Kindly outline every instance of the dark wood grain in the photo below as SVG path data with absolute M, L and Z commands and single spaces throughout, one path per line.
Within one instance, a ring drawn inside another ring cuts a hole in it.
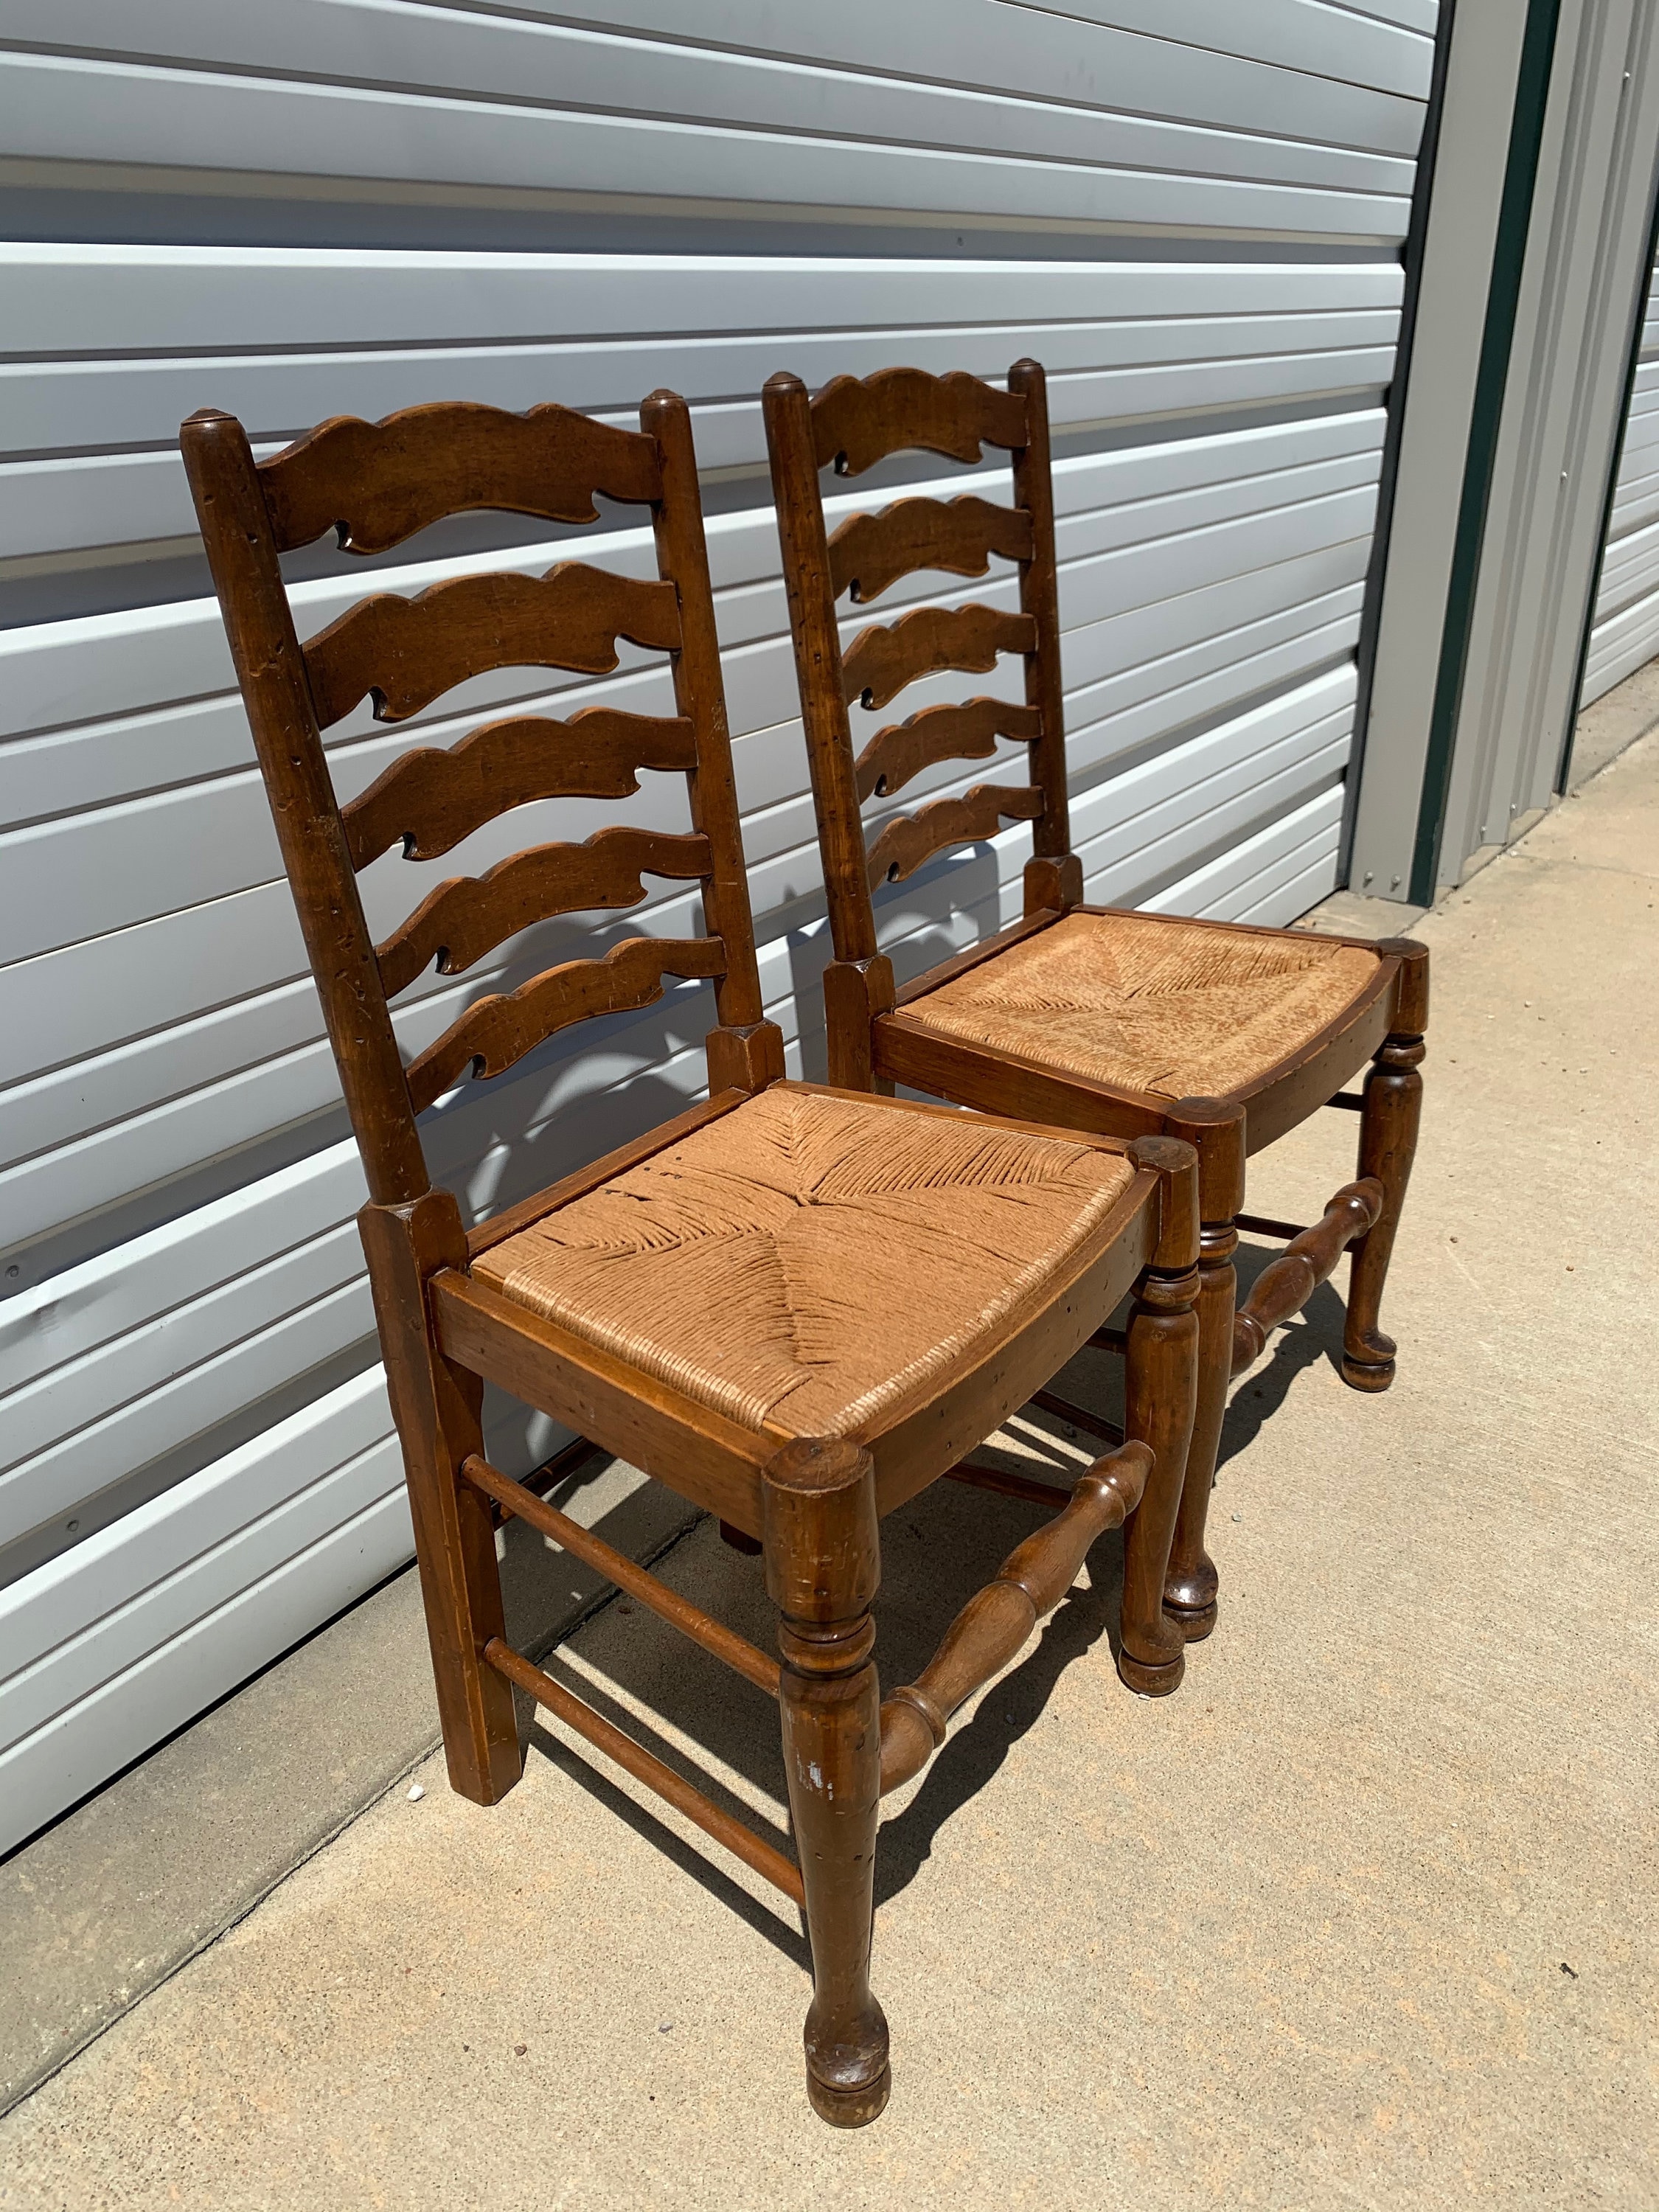
M 1394 1379 L 1397 1346 L 1378 1325 L 1383 1288 L 1418 1142 L 1423 1087 L 1420 1068 L 1425 1052 L 1423 1032 L 1428 1012 L 1429 959 L 1427 949 L 1408 939 L 1386 940 L 1386 951 L 1401 960 L 1391 1030 L 1376 1053 L 1364 1083 L 1358 1152 L 1359 1174 L 1379 1183 L 1384 1196 L 1377 1220 L 1353 1246 L 1340 1372 L 1351 1386 L 1370 1393 L 1386 1389 Z
M 704 836 L 647 830 L 620 824 L 604 829 L 582 843 L 562 842 L 527 848 L 507 857 L 481 877 L 447 878 L 376 951 L 386 993 L 393 996 L 435 961 L 440 974 L 462 973 L 487 952 L 525 928 L 562 913 L 631 908 L 646 898 L 644 875 L 681 880 L 704 877 L 711 866 L 708 840 Z
M 917 1680 L 896 1689 L 881 1705 L 880 1787 L 884 1795 L 915 1778 L 945 1740 L 950 1718 L 963 1702 L 1007 1665 L 1028 1640 L 1039 1620 L 1055 1607 L 1072 1586 L 1095 1540 L 1106 1530 L 1119 1526 L 1140 1501 L 1153 1456 L 1145 1443 L 1133 1443 L 1097 1462 L 1077 1480 L 1065 1509 L 1009 1554 L 991 1582 L 980 1589 L 957 1614 Z
M 390 1205 L 415 1200 L 428 1188 L 428 1178 L 404 1072 L 314 714 L 258 473 L 246 433 L 233 417 L 209 409 L 181 426 L 181 449 L 278 842 L 372 1200 Z
M 501 1506 L 507 1514 L 520 1519 L 586 1565 L 774 1698 L 779 1695 L 780 1668 L 776 1662 L 586 1528 L 475 1455 L 466 1459 L 460 1470 L 463 1479 Z M 761 1545 L 744 1536 L 757 1554 Z
M 1194 1427 L 1165 1581 L 1164 1609 L 1188 1643 L 1200 1641 L 1212 1632 L 1217 1618 L 1219 1575 L 1206 1547 L 1206 1524 L 1231 1374 L 1237 1281 L 1233 1259 L 1238 1243 L 1237 1218 L 1244 1191 L 1246 1165 L 1244 1110 L 1237 1102 L 1195 1097 L 1176 1102 L 1166 1119 L 1167 1133 L 1193 1145 L 1198 1154 L 1200 1222 L 1199 1249 L 1198 1369 Z
M 954 371 L 939 377 L 912 368 L 894 367 L 862 380 L 842 376 L 827 385 L 812 403 L 811 421 L 815 466 L 834 465 L 838 475 L 855 476 L 896 451 L 926 450 L 969 464 L 980 459 L 983 444 L 1012 449 L 1024 443 L 1026 435 L 1024 404 L 1018 395 L 1001 392 L 965 372 Z
M 439 857 L 487 822 L 517 806 L 556 798 L 623 798 L 638 791 L 641 769 L 689 772 L 696 763 L 692 724 L 684 717 L 651 717 L 599 707 L 582 709 L 568 720 L 516 715 L 484 725 L 450 748 L 422 748 L 404 754 L 359 796 L 339 810 L 353 866 L 359 870 L 401 842 L 406 858 L 425 860 Z
M 450 1781 L 455 1790 L 481 1804 L 495 1804 L 520 1778 L 520 1751 L 511 1694 L 479 1658 L 487 1641 L 505 1632 L 492 1516 L 486 1500 L 460 1477 L 465 1461 L 482 1449 L 480 1380 L 475 1372 L 447 1358 L 430 1337 L 426 1300 L 434 1277 L 465 1263 L 465 1236 L 456 1201 L 449 1192 L 434 1190 L 406 1206 L 367 1206 L 358 1216 L 386 1367 L 388 1391 L 403 1453 L 430 1651 Z
M 597 520 L 594 491 L 617 501 L 647 503 L 661 493 L 657 453 L 651 439 L 546 404 L 519 415 L 465 401 L 414 406 L 374 422 L 348 416 L 331 418 L 261 465 L 260 474 L 276 541 L 283 551 L 308 544 L 334 527 L 343 550 L 363 555 L 380 553 L 450 514 L 477 509 L 507 511 L 571 523 Z
M 902 880 L 934 854 L 949 847 L 986 840 L 996 835 L 1002 820 L 1035 819 L 1045 802 L 1040 791 L 996 785 L 976 785 L 963 795 L 929 802 L 913 815 L 900 815 L 887 823 L 870 848 L 867 865 L 871 885 Z
M 835 592 L 831 585 L 811 404 L 799 379 L 783 372 L 768 380 L 763 399 L 794 658 L 836 961 L 856 966 L 874 959 L 878 951 L 842 665 Z M 859 1065 L 856 1041 L 848 1041 L 838 1060 L 842 1067 Z M 837 1040 L 831 1030 L 831 1064 L 837 1065 Z
M 459 1270 L 434 1277 L 428 1298 L 437 1340 L 447 1356 L 598 1443 L 610 1454 L 657 1476 L 682 1497 L 755 1535 L 761 1532 L 760 1468 L 776 1445 L 626 1363 L 574 1333 L 514 1303 Z
M 1025 654 L 1025 702 L 1037 714 L 1039 726 L 1030 747 L 1030 781 L 1044 793 L 1045 809 L 1034 825 L 1033 854 L 1025 884 L 1025 911 L 1077 904 L 1082 897 L 1082 870 L 1071 853 L 1059 611 L 1058 574 L 1045 371 L 1038 362 L 1026 357 L 1011 367 L 1007 383 L 1024 401 L 1028 436 L 1013 458 L 1015 501 L 1031 516 L 1032 544 L 1020 571 L 1020 602 L 1036 632 L 1032 648 Z
M 365 599 L 305 645 L 305 661 L 318 723 L 326 728 L 370 696 L 377 720 L 394 722 L 406 719 L 467 679 L 504 667 L 553 667 L 588 673 L 607 673 L 618 665 L 617 640 L 667 651 L 680 644 L 680 612 L 673 584 L 623 576 L 580 562 L 562 562 L 539 578 L 501 572 L 449 579 L 410 599 L 381 593 Z
M 786 1780 L 802 1873 L 815 1988 L 805 2027 L 808 2093 L 821 2118 L 842 2128 L 865 2124 L 879 2115 L 890 2093 L 887 2023 L 870 1989 L 874 1864 L 880 1784 L 879 1698 L 870 1608 L 880 1577 L 873 1470 L 869 1455 L 848 1443 L 799 1439 L 769 1460 L 762 1476 L 766 1580 L 780 1616 L 781 1709 Z
M 1028 741 L 1036 732 L 1040 719 L 1035 710 L 996 698 L 977 697 L 961 705 L 939 705 L 922 710 L 900 724 L 885 726 L 862 748 L 854 764 L 860 799 L 894 795 L 925 768 L 948 758 L 981 758 L 994 757 L 998 738 Z
M 1265 1348 L 1268 1334 L 1304 1307 L 1315 1289 L 1332 1273 L 1343 1252 L 1376 1223 L 1384 1205 L 1385 1191 L 1380 1181 L 1369 1177 L 1344 1187 L 1331 1199 L 1320 1222 L 1302 1231 L 1257 1277 L 1246 1300 L 1238 1308 L 1234 1319 L 1232 1371 L 1236 1376 L 1253 1364 Z
M 559 1030 L 594 1016 L 653 1005 L 661 995 L 665 976 L 711 979 L 723 972 L 726 953 L 718 939 L 668 939 L 638 938 L 625 940 L 601 958 L 566 963 L 542 973 L 510 994 L 488 996 L 474 1005 L 411 1062 L 406 1073 L 410 1093 L 421 1112 L 467 1073 L 495 1076 Z
M 672 392 L 657 391 L 641 404 L 641 422 L 653 433 L 662 460 L 664 496 L 653 515 L 661 572 L 678 580 L 681 596 L 681 639 L 672 665 L 677 706 L 696 731 L 696 763 L 688 785 L 691 825 L 708 840 L 712 858 L 702 890 L 706 927 L 726 949 L 715 993 L 720 1024 L 727 1031 L 753 1034 L 758 1062 L 765 1065 L 774 1042 L 781 1066 L 781 1032 L 765 1020 L 751 912 L 690 410 L 684 398 Z
M 957 609 L 920 608 L 889 625 L 872 625 L 860 633 L 845 655 L 842 665 L 843 694 L 848 702 L 860 701 L 866 708 L 878 709 L 919 678 L 945 671 L 989 672 L 1001 653 L 1027 653 L 1035 647 L 1036 627 L 1030 617 L 973 604 Z
M 1142 1499 L 1126 1526 L 1123 1590 L 1118 1671 L 1127 1685 L 1144 1695 L 1168 1695 L 1179 1686 L 1184 1668 L 1184 1638 L 1164 1609 L 1164 1590 L 1196 1409 L 1198 1372 L 1199 1160 L 1192 1146 L 1167 1135 L 1137 1139 L 1128 1154 L 1140 1170 L 1156 1171 L 1160 1180 L 1160 1226 L 1152 1260 L 1137 1284 L 1126 1337 L 1124 1395 L 1125 1439 L 1146 1443 L 1153 1455 L 1153 1470 Z
M 1021 508 L 992 502 L 971 494 L 946 501 L 921 497 L 903 499 L 882 510 L 848 517 L 827 541 L 830 577 L 836 596 L 848 590 L 857 605 L 872 600 L 903 576 L 924 569 L 967 575 L 985 574 L 993 554 L 1017 562 L 1030 560 L 1032 550 L 1032 518 Z

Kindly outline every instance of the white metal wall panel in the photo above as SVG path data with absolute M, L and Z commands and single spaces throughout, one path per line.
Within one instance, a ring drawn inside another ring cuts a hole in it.
M 1076 0 L 1042 8 L 989 0 L 848 0 L 828 12 L 757 0 L 530 0 L 513 14 L 398 1 L 0 0 L 0 276 L 8 305 L 0 403 L 0 1849 L 38 1825 L 408 1557 L 409 1533 L 352 1219 L 362 1190 L 175 453 L 178 421 L 202 404 L 230 408 L 269 448 L 324 416 L 462 396 L 518 408 L 551 398 L 621 421 L 659 382 L 693 399 L 766 994 L 797 1071 L 821 1065 L 822 899 L 756 393 L 781 366 L 816 382 L 899 361 L 997 374 L 1027 351 L 1050 369 L 1075 830 L 1091 896 L 1174 911 L 1285 921 L 1333 886 L 1408 200 L 1432 53 L 1433 0 Z M 653 1008 L 554 1040 L 511 1079 L 456 1096 L 428 1117 L 432 1162 L 479 1211 L 535 1186 L 696 1094 L 708 994 L 689 985 Z M 603 682 L 499 671 L 392 732 L 359 711 L 328 733 L 341 792 L 359 790 L 406 745 L 448 742 L 489 704 L 665 700 L 662 672 L 636 654 Z M 906 975 L 1014 915 L 1024 829 L 933 866 L 883 898 L 881 931 Z M 506 523 L 448 527 L 368 568 L 320 553 L 292 562 L 302 627 L 319 627 L 368 588 L 411 589 L 478 567 L 545 568 L 562 543 Z M 398 1014 L 412 1050 L 475 994 L 532 972 L 581 926 L 573 918 L 502 949 L 465 979 L 424 978 Z M 580 836 L 616 811 L 574 801 L 483 830 L 444 866 L 473 870 L 532 836 Z M 498 1412 L 491 1449 L 521 1466 L 559 1440 L 548 1423 Z M 584 556 L 648 570 L 649 538 L 622 515 Z M 363 878 L 374 920 L 413 903 L 401 861 L 387 857 Z M 679 822 L 672 780 L 647 777 L 632 818 Z M 644 927 L 693 927 L 683 890 L 658 885 Z M 1006 599 L 1006 573 L 947 593 Z M 939 792 L 971 780 L 945 763 L 924 781 Z
M 1659 270 L 1656 271 L 1648 298 L 1605 547 L 1598 581 L 1579 705 L 1587 706 L 1659 653 Z

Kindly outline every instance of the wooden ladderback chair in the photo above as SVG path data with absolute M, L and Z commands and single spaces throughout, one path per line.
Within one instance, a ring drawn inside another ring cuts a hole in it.
M 1108 1528 L 1126 1527 L 1121 1673 L 1136 1688 L 1173 1686 L 1183 1662 L 1161 1596 L 1196 1397 L 1196 1160 L 1190 1146 L 1155 1133 L 1137 1145 L 786 1080 L 781 1034 L 762 1007 L 689 414 L 682 398 L 654 393 L 634 433 L 547 405 L 521 416 L 465 404 L 418 407 L 376 424 L 337 419 L 261 464 L 234 418 L 206 410 L 183 426 L 184 453 L 257 750 L 369 1188 L 360 1221 L 405 1470 L 449 1774 L 458 1791 L 493 1804 L 520 1775 L 515 1686 L 658 1793 L 804 1909 L 816 1984 L 805 2033 L 811 2099 L 837 2125 L 872 2119 L 888 2095 L 887 2030 L 868 1978 L 878 1801 L 927 1765 L 954 1709 L 1012 1657 Z M 494 1534 L 498 1511 L 550 1536 L 779 1701 L 796 1858 L 732 1816 L 507 1643 Z M 454 1194 L 428 1180 L 417 1117 L 468 1077 L 495 1077 L 574 1022 L 653 1002 L 669 975 L 713 981 L 708 1101 L 468 1231 Z M 485 1460 L 479 1412 L 487 1380 L 672 1486 L 763 1559 L 781 1658 L 771 1657 Z M 594 495 L 650 510 L 659 573 L 641 579 L 568 560 L 544 574 L 465 574 L 412 597 L 374 594 L 302 644 L 278 561 L 333 528 L 346 551 L 379 553 L 454 512 L 495 508 L 577 526 L 598 520 Z M 921 1677 L 880 1698 L 870 1609 L 880 1570 L 879 1517 L 945 1474 L 1060 1507 L 968 1603 Z M 496 716 L 447 749 L 411 749 L 356 799 L 338 804 L 320 733 L 368 698 L 393 723 L 491 670 L 544 666 L 599 676 L 618 666 L 621 641 L 667 661 L 677 713 Z M 638 906 L 646 874 L 700 884 L 706 929 L 695 938 L 637 936 L 475 1001 L 404 1066 L 387 1002 L 426 971 L 458 974 L 543 921 Z M 685 775 L 692 829 L 672 834 L 611 824 L 582 842 L 532 845 L 475 877 L 446 876 L 377 944 L 359 898 L 358 872 L 390 852 L 425 870 L 499 813 L 560 797 L 626 798 L 645 769 Z M 1038 1391 L 1131 1292 L 1123 1440 L 1063 1489 L 967 1463 L 969 1455 Z
M 938 377 L 905 367 L 835 380 L 814 398 L 793 374 L 769 380 L 763 404 L 834 953 L 823 975 L 830 1080 L 890 1095 L 896 1084 L 974 1108 L 1088 1131 L 1175 1133 L 1199 1150 L 1202 1214 L 1199 1407 L 1166 1589 L 1166 1609 L 1189 1641 L 1207 1635 L 1216 1619 L 1218 1577 L 1204 1540 L 1229 1383 L 1352 1251 L 1341 1374 L 1358 1390 L 1381 1391 L 1394 1379 L 1395 1345 L 1378 1328 L 1379 1307 L 1417 1140 L 1427 1004 L 1427 951 L 1407 939 L 1371 940 L 1087 906 L 1067 810 L 1054 505 L 1044 374 L 1024 359 L 1009 369 L 1006 392 L 961 371 Z M 890 959 L 878 949 L 872 890 L 951 848 L 1030 817 L 1035 851 L 1024 872 L 1024 918 L 896 989 Z M 1326 1104 L 1361 1115 L 1358 1172 L 1309 1228 L 1244 1212 L 1245 1160 Z M 821 471 L 852 477 L 907 450 L 981 466 L 988 452 L 1012 455 L 1014 504 L 908 496 L 827 529 Z M 861 606 L 915 574 L 988 575 L 995 559 L 1018 564 L 1018 607 L 921 607 L 861 629 L 843 650 L 837 605 L 844 593 Z M 883 713 L 904 686 L 946 670 L 987 671 L 1002 654 L 1024 656 L 1024 698 L 931 706 L 855 739 L 852 708 Z M 887 819 L 869 836 L 864 811 L 943 761 L 993 757 L 999 739 L 1030 746 L 1028 785 L 982 784 Z M 1240 1229 L 1290 1240 L 1238 1305 L 1233 1260 Z M 1370 1060 L 1362 1094 L 1340 1087 Z

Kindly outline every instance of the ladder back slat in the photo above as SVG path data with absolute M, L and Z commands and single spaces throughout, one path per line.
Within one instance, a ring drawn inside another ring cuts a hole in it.
M 564 913 L 631 908 L 646 897 L 643 874 L 682 880 L 706 877 L 710 865 L 710 847 L 706 836 L 651 831 L 621 824 L 605 828 L 584 842 L 553 842 L 513 854 L 480 877 L 452 878 L 442 883 L 376 951 L 385 989 L 394 996 L 435 961 L 440 973 L 458 975 L 518 932 Z
M 994 669 L 1000 653 L 1027 653 L 1036 647 L 1036 625 L 1030 616 L 973 604 L 954 610 L 929 607 L 917 609 L 890 625 L 872 625 L 860 634 L 843 659 L 844 692 L 848 703 L 860 700 L 867 708 L 879 708 L 919 678 L 947 670 L 982 672 Z
M 341 807 L 341 817 L 354 867 L 360 870 L 400 843 L 410 860 L 436 859 L 495 817 L 522 805 L 558 798 L 623 798 L 638 791 L 640 769 L 690 772 L 696 764 L 694 726 L 686 717 L 653 717 L 598 707 L 582 709 L 568 720 L 518 715 L 484 725 L 450 748 L 422 748 L 394 762 L 361 796 Z
M 382 593 L 363 600 L 305 645 L 304 654 L 318 720 L 324 728 L 338 720 L 368 695 L 374 696 L 376 719 L 391 723 L 406 719 L 464 681 L 505 666 L 556 667 L 585 673 L 606 674 L 619 665 L 618 639 L 642 647 L 672 651 L 681 641 L 678 605 L 673 584 L 632 578 L 579 562 L 566 562 L 539 577 L 498 572 L 447 580 L 410 599 Z
M 406 1079 L 417 1114 L 470 1071 L 486 1077 L 497 1075 L 556 1031 L 595 1015 L 642 1008 L 661 998 L 665 975 L 715 981 L 726 972 L 726 951 L 719 939 L 665 939 L 638 938 L 623 940 L 602 958 L 564 963 L 532 978 L 511 994 L 494 994 L 479 1000 L 409 1065 Z
M 869 602 L 907 574 L 931 568 L 969 576 L 986 574 L 993 553 L 1012 561 L 1030 559 L 1032 545 L 1031 520 L 1022 509 L 999 505 L 972 495 L 946 501 L 921 497 L 908 498 L 878 512 L 857 514 L 841 524 L 828 542 L 832 589 L 836 596 L 848 591 L 855 605 Z
M 811 404 L 811 423 L 817 465 L 834 465 L 839 475 L 857 475 L 896 451 L 926 450 L 966 463 L 977 463 L 987 443 L 1006 449 L 1018 448 L 1026 442 L 1026 408 L 1022 396 L 997 390 L 966 372 L 954 370 L 941 377 L 908 367 L 882 370 L 864 380 L 844 375 L 831 381 Z
M 260 466 L 260 475 L 279 548 L 286 551 L 311 543 L 333 528 L 343 550 L 362 555 L 380 553 L 451 514 L 475 510 L 507 511 L 578 525 L 598 520 L 595 492 L 618 501 L 643 504 L 660 496 L 660 474 L 654 440 L 547 404 L 519 415 L 471 402 L 439 403 L 412 407 L 375 422 L 344 416 L 331 419 Z
M 925 768 L 950 758 L 977 759 L 993 757 L 999 738 L 1029 743 L 1041 732 L 1040 715 L 1032 708 L 995 698 L 978 697 L 960 705 L 942 705 L 923 709 L 902 723 L 885 726 L 866 745 L 854 763 L 860 799 L 893 796 Z
M 870 848 L 867 862 L 871 886 L 902 880 L 940 850 L 951 846 L 981 842 L 995 836 L 1002 820 L 1036 820 L 1042 811 L 1043 797 L 1036 788 L 977 785 L 961 796 L 944 798 L 924 805 L 913 815 L 900 815 L 887 822 Z

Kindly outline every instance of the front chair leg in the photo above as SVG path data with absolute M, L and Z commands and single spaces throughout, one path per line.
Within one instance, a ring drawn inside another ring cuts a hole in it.
M 880 1768 L 879 1698 L 870 1607 L 880 1576 L 872 1462 L 867 1454 L 846 1441 L 799 1440 L 776 1453 L 763 1474 L 763 1528 L 768 1588 L 781 1613 L 782 1739 L 788 1795 L 804 1887 L 815 1985 L 805 2031 L 808 2094 L 820 2118 L 838 2127 L 859 2127 L 879 2117 L 890 2093 L 887 2023 L 869 1984 Z
M 1165 1579 L 1192 1440 L 1197 1399 L 1199 1325 L 1194 1309 L 1199 1294 L 1196 1158 L 1190 1146 L 1169 1137 L 1137 1139 L 1129 1153 L 1137 1166 L 1155 1166 L 1164 1174 L 1164 1229 L 1152 1261 L 1140 1277 L 1127 1334 L 1124 1424 L 1126 1441 L 1142 1441 L 1153 1453 L 1153 1467 L 1140 1503 L 1126 1524 L 1124 1577 L 1118 1671 L 1125 1684 L 1143 1695 L 1168 1695 L 1179 1686 L 1184 1669 L 1184 1636 L 1164 1607 Z
M 1358 1173 L 1382 1183 L 1385 1197 L 1375 1225 L 1352 1248 L 1341 1369 L 1343 1379 L 1355 1389 L 1374 1393 L 1388 1389 L 1395 1376 L 1396 1345 L 1378 1327 L 1381 1302 L 1418 1140 L 1423 1086 L 1419 1069 L 1425 1056 L 1424 1030 L 1427 1011 L 1427 950 L 1410 940 L 1388 940 L 1383 949 L 1404 955 L 1395 1006 L 1395 1025 L 1377 1050 L 1364 1085 L 1358 1150 Z
M 1212 1632 L 1217 1618 L 1218 1576 L 1206 1547 L 1206 1529 L 1232 1369 L 1237 1284 L 1234 1256 L 1239 1240 L 1234 1220 L 1244 1200 L 1246 1124 L 1244 1110 L 1233 1101 L 1194 1097 L 1178 1103 L 1166 1119 L 1165 1130 L 1194 1145 L 1198 1152 L 1200 1228 L 1199 1252 L 1198 1373 L 1194 1421 L 1165 1581 L 1164 1609 L 1188 1643 L 1200 1640 Z

